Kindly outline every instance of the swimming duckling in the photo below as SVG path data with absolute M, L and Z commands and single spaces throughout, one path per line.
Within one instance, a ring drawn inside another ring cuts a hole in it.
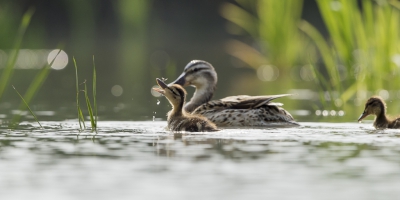
M 169 101 L 173 108 L 168 114 L 168 120 L 167 118 L 168 125 L 168 129 L 172 131 L 182 131 L 197 132 L 201 132 L 218 131 L 217 126 L 206 118 L 199 115 L 194 115 L 190 114 L 183 110 L 183 106 L 185 102 L 186 91 L 179 85 L 174 84 L 174 85 L 167 86 L 163 81 L 157 78 L 157 84 L 162 88 L 154 88 L 152 89 L 164 95 Z
M 358 120 L 358 122 L 360 122 L 366 117 L 369 115 L 375 115 L 376 117 L 373 126 L 377 129 L 383 129 L 387 128 L 394 129 L 400 128 L 400 118 L 394 119 L 389 119 L 386 115 L 386 105 L 384 101 L 381 97 L 377 96 L 371 96 L 373 97 L 369 98 L 365 105 L 365 107 L 364 111 L 360 116 Z
M 200 60 L 193 60 L 187 64 L 182 74 L 173 82 L 170 84 L 178 84 L 184 87 L 189 86 L 194 86 L 196 89 L 194 94 L 190 101 L 184 105 L 184 109 L 189 113 L 203 115 L 213 122 L 218 126 L 299 126 L 290 113 L 281 107 L 284 104 L 271 102 L 274 99 L 291 95 L 287 94 L 264 96 L 250 96 L 246 95 L 232 96 L 217 100 L 210 101 L 215 91 L 218 78 L 214 67 L 208 62 Z

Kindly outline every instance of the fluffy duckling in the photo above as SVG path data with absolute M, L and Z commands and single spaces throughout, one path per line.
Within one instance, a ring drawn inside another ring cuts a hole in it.
M 176 84 L 168 86 L 161 80 L 157 78 L 157 84 L 162 88 L 154 88 L 152 89 L 160 93 L 166 97 L 172 106 L 172 110 L 168 114 L 168 120 L 167 118 L 168 125 L 168 129 L 172 131 L 180 131 L 199 132 L 203 132 L 218 131 L 217 126 L 206 118 L 199 115 L 194 115 L 190 114 L 183 110 L 183 107 L 185 102 L 186 92 L 181 86 Z
M 290 95 L 291 94 L 286 94 L 263 96 L 251 96 L 245 95 L 231 96 L 218 100 L 211 100 L 215 90 L 218 79 L 217 74 L 213 66 L 208 62 L 200 60 L 193 60 L 187 64 L 182 74 L 173 82 L 170 84 L 178 84 L 184 87 L 189 86 L 194 86 L 196 89 L 194 94 L 190 101 L 184 105 L 185 111 L 195 114 L 199 114 L 206 117 L 218 126 L 236 127 L 249 126 L 262 126 L 266 127 L 273 126 L 278 127 L 299 126 L 290 113 L 280 106 L 284 104 L 272 102 L 274 99 Z
M 376 116 L 373 126 L 377 129 L 384 129 L 388 128 L 392 129 L 396 129 L 400 128 L 400 118 L 394 119 L 389 119 L 386 115 L 386 105 L 384 101 L 381 97 L 377 96 L 371 96 L 373 97 L 369 98 L 365 105 L 365 107 L 364 111 L 360 116 L 357 122 L 361 122 L 363 119 L 369 115 L 374 115 Z

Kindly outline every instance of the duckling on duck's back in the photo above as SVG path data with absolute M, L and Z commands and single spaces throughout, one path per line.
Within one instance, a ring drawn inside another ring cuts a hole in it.
M 213 66 L 208 62 L 200 60 L 193 60 L 187 64 L 182 74 L 173 82 L 170 84 L 178 84 L 185 87 L 190 85 L 195 87 L 196 91 L 191 99 L 184 107 L 185 110 L 193 114 L 201 114 L 220 126 L 298 126 L 299 124 L 294 119 L 289 112 L 282 108 L 282 104 L 271 102 L 273 99 L 291 95 L 289 94 L 285 94 L 265 96 L 253 96 L 243 95 L 227 97 L 223 99 L 210 101 L 214 93 L 218 79 L 217 74 Z
M 386 116 L 386 105 L 384 101 L 381 97 L 377 96 L 373 96 L 367 100 L 364 111 L 360 116 L 358 120 L 358 122 L 360 122 L 366 117 L 369 115 L 374 115 L 376 116 L 373 126 L 377 129 L 386 129 L 384 128 L 396 129 L 400 128 L 400 118 L 392 119 L 391 119 Z
M 162 88 L 152 88 L 156 91 L 164 95 L 169 101 L 173 108 L 168 114 L 168 128 L 172 131 L 180 131 L 199 132 L 218 131 L 217 126 L 206 118 L 199 115 L 194 115 L 190 114 L 183 110 L 183 106 L 185 102 L 186 91 L 182 87 L 178 85 L 172 85 L 168 86 L 161 80 L 157 78 L 157 84 Z

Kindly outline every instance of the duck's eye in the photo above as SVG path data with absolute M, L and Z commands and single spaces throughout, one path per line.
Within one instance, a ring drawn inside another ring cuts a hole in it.
M 196 68 L 192 71 L 195 72 L 196 72 L 200 70 L 199 68 Z

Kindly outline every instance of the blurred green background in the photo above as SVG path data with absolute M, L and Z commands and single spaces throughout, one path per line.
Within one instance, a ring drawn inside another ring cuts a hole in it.
M 364 102 L 370 95 L 380 95 L 388 101 L 389 114 L 396 114 L 399 109 L 400 87 L 399 2 L 395 0 L 212 0 L 191 1 L 179 0 L 174 1 L 156 0 L 60 0 L 54 1 L 32 0 L 0 0 L 0 73 L 4 73 L 4 69 L 14 47 L 23 15 L 30 7 L 35 10 L 22 41 L 12 76 L 5 86 L 5 90 L 0 99 L 0 118 L 5 121 L 15 114 L 21 101 L 10 85 L 14 86 L 24 94 L 36 75 L 54 54 L 53 50 L 62 47 L 63 53 L 55 61 L 61 69 L 51 70 L 47 78 L 30 103 L 33 111 L 38 113 L 39 120 L 53 120 L 76 119 L 76 101 L 74 57 L 77 61 L 80 83 L 86 79 L 91 84 L 93 67 L 92 58 L 94 54 L 97 73 L 97 99 L 99 120 L 148 120 L 164 118 L 170 107 L 166 99 L 153 97 L 150 91 L 155 84 L 155 78 L 164 77 L 171 81 L 178 77 L 186 64 L 193 59 L 206 60 L 215 66 L 219 79 L 215 99 L 227 96 L 243 94 L 254 95 L 293 93 L 293 97 L 279 99 L 298 121 L 355 121 L 363 109 Z M 195 90 L 188 88 L 189 96 Z

